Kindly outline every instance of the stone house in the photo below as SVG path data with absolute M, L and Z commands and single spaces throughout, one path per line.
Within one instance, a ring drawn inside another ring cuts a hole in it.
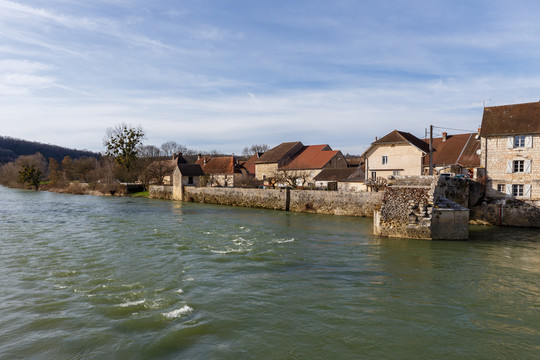
M 395 130 L 375 142 L 364 152 L 366 173 L 366 179 L 387 178 L 391 175 L 395 176 L 408 175 L 417 176 L 427 174 L 429 170 L 429 139 L 422 140 L 411 134 L 403 131 Z M 470 133 L 454 135 L 448 135 L 445 131 L 442 137 L 433 138 L 432 147 L 434 174 L 446 173 L 463 174 L 473 176 L 480 165 L 480 158 L 478 154 L 480 147 L 480 142 L 476 133 Z
M 276 177 L 279 168 L 290 162 L 294 156 L 300 152 L 305 146 L 300 142 L 285 142 L 267 151 L 259 157 L 259 159 L 255 161 L 255 179 L 268 182 L 268 180 Z
M 316 187 L 330 190 L 335 190 L 345 192 L 366 191 L 364 171 L 359 167 L 350 167 L 346 168 L 324 168 L 319 174 L 314 177 L 315 185 Z
M 364 152 L 365 162 L 365 175 L 366 179 L 386 178 L 392 175 L 422 175 L 423 171 L 424 159 L 429 152 L 429 146 L 426 142 L 407 132 L 395 130 L 372 143 L 370 147 Z
M 200 186 L 200 180 L 204 173 L 200 165 L 196 164 L 178 163 L 174 170 L 172 177 L 173 178 L 172 185 L 173 189 L 172 198 L 175 200 L 182 200 L 183 187 L 188 186 Z
M 444 131 L 441 137 L 433 138 L 433 174 L 449 173 L 466 175 L 471 178 L 476 178 L 477 170 L 480 166 L 480 142 L 478 133 L 469 133 L 453 135 L 449 135 Z M 429 155 L 424 156 L 423 173 L 424 175 L 429 173 Z M 427 140 L 428 145 L 429 147 L 429 140 Z
M 513 198 L 531 200 L 540 200 L 540 102 L 487 107 L 484 110 L 480 134 L 481 138 L 481 164 L 485 167 L 486 175 L 486 198 Z
M 240 165 L 237 158 L 233 156 L 224 156 L 218 157 L 202 156 L 197 159 L 196 164 L 200 166 L 204 173 L 204 178 L 203 182 L 206 182 L 206 186 L 234 187 L 235 183 L 247 176 L 247 171 L 243 168 Z
M 265 182 L 265 184 L 274 184 L 280 186 L 310 186 L 314 185 L 314 177 L 320 173 L 324 168 L 345 168 L 349 165 L 341 152 L 332 150 L 328 144 L 304 146 L 301 142 L 290 142 L 281 144 L 264 153 L 255 163 L 255 168 L 256 178 Z

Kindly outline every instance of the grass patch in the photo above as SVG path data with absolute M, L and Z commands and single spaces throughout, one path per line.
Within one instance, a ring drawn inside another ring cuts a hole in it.
M 149 191 L 148 193 L 148 191 L 144 191 L 142 192 L 138 192 L 130 194 L 127 196 L 134 197 L 148 198 Z

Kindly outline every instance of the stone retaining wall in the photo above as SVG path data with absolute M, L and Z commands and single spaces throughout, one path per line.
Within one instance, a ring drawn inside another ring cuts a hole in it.
M 484 203 L 481 205 L 474 207 L 471 212 L 471 218 L 482 223 L 486 223 L 492 225 L 513 226 L 522 227 L 540 227 L 540 201 L 500 200 L 489 203 Z
M 374 211 L 380 208 L 382 201 L 383 193 L 343 193 L 328 191 L 302 190 L 291 190 L 289 194 L 289 201 L 287 201 L 287 191 L 283 189 L 253 189 L 231 188 L 185 187 L 183 197 L 184 201 L 219 204 L 234 206 L 261 208 L 280 210 L 284 210 L 288 207 L 290 211 L 299 212 L 307 212 L 323 214 L 358 216 L 372 217 Z
M 158 199 L 164 199 L 171 200 L 172 198 L 173 190 L 173 186 L 171 185 L 168 186 L 166 185 L 161 186 L 157 185 L 150 185 L 149 188 L 149 192 L 148 196 L 149 198 Z
M 372 217 L 374 211 L 380 209 L 384 192 L 345 192 L 325 191 L 303 190 L 291 190 L 290 210 L 297 212 L 307 212 L 323 214 L 342 215 L 368 217 Z

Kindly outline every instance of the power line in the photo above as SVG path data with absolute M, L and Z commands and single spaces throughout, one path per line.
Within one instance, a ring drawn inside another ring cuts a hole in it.
M 449 128 L 434 126 L 432 127 L 435 128 L 445 130 L 463 131 L 470 132 L 475 132 L 478 130 L 461 129 Z

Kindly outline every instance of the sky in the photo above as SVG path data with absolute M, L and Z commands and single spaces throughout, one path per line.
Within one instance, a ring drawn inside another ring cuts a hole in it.
M 423 137 L 430 124 L 436 126 L 435 134 L 474 131 L 481 125 L 483 107 L 540 101 L 540 2 L 534 1 L 342 0 L 257 0 L 57 0 L 37 1 L 0 0 L 0 135 L 101 152 L 106 129 L 122 123 L 143 127 L 146 134 L 145 144 L 158 146 L 167 141 L 175 141 L 192 149 L 240 154 L 243 148 L 255 144 L 267 144 L 271 147 L 285 141 L 301 141 L 305 144 L 326 144 L 345 153 L 361 154 L 371 142 L 395 129 Z

